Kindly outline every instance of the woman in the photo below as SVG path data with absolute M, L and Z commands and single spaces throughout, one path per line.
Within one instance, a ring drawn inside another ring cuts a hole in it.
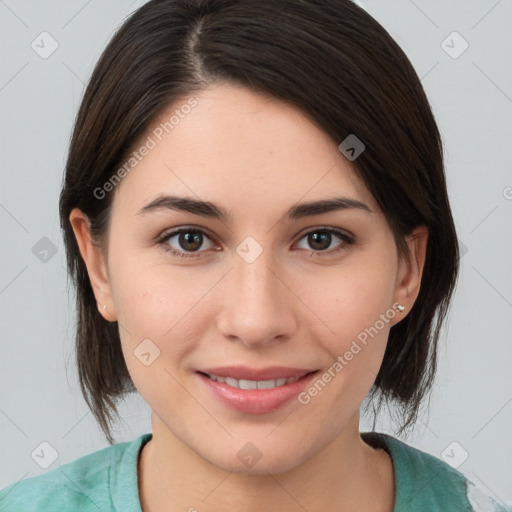
M 3 490 L 0 496 L 5 510 L 72 510 L 167 511 L 270 510 L 419 511 L 504 510 L 478 493 L 472 483 L 445 463 L 383 433 L 359 433 L 359 410 L 366 396 L 377 406 L 393 402 L 403 414 L 402 431 L 411 426 L 434 378 L 439 331 L 450 303 L 458 268 L 457 241 L 446 190 L 440 136 L 420 82 L 405 54 L 375 20 L 349 1 L 152 0 L 132 15 L 110 41 L 90 80 L 75 124 L 59 206 L 70 271 L 77 288 L 77 360 L 83 393 L 110 443 L 117 398 L 136 389 L 152 408 L 152 433 L 115 445 Z

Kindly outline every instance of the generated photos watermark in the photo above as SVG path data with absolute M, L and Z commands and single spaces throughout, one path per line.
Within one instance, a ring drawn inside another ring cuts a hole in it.
M 394 303 L 392 308 L 389 308 L 386 312 L 381 314 L 378 320 L 376 320 L 372 326 L 366 328 L 357 335 L 356 339 L 353 339 L 350 346 L 343 354 L 338 356 L 333 364 L 304 391 L 298 394 L 298 401 L 303 405 L 310 403 L 311 399 L 324 389 L 327 384 L 337 376 L 353 359 L 358 354 L 367 346 L 370 337 L 372 340 L 396 315 L 397 311 L 400 311 L 398 303 Z
M 155 128 L 154 128 L 137 150 L 131 152 L 124 164 L 100 187 L 96 187 L 93 192 L 94 197 L 99 200 L 104 199 L 109 192 L 113 191 L 123 178 L 133 170 L 149 153 L 153 149 L 163 140 L 166 135 L 172 132 L 179 124 L 198 104 L 197 98 L 190 97 L 187 102 L 176 109 L 166 122 L 162 122 Z

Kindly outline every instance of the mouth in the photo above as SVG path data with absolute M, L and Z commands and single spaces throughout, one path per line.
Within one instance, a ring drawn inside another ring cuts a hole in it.
M 273 389 L 277 387 L 282 387 L 297 381 L 312 373 L 316 373 L 318 371 L 312 371 L 300 376 L 296 376 L 287 378 L 285 377 L 281 377 L 276 379 L 262 380 L 237 379 L 230 377 L 224 377 L 204 372 L 197 372 L 216 382 L 223 383 L 230 387 L 247 390 L 264 389 Z
M 321 370 L 299 370 L 289 368 L 278 376 L 275 369 L 271 369 L 275 374 L 274 378 L 268 378 L 268 369 L 263 379 L 236 378 L 229 375 L 225 375 L 226 371 L 215 370 L 217 373 L 202 371 L 195 372 L 201 383 L 208 392 L 210 398 L 214 398 L 221 404 L 237 412 L 248 414 L 264 414 L 273 412 L 289 403 L 304 390 Z M 240 368 L 228 370 L 231 375 L 241 372 Z M 296 375 L 286 375 L 294 372 Z M 225 373 L 219 376 L 218 373 Z

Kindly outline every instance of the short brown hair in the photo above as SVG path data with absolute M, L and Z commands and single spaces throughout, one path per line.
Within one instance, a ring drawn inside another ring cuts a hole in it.
M 421 224 L 430 230 L 426 259 L 419 295 L 413 308 L 405 318 L 391 329 L 383 362 L 369 396 L 381 403 L 396 403 L 404 415 L 401 430 L 415 422 L 420 403 L 430 389 L 436 368 L 438 338 L 452 295 L 458 271 L 458 245 L 446 189 L 441 138 L 421 83 L 406 55 L 378 22 L 350 0 L 152 0 L 133 13 L 120 27 L 104 51 L 93 72 L 78 113 L 70 145 L 60 203 L 60 217 L 67 254 L 68 269 L 76 287 L 77 314 L 76 353 L 81 390 L 107 438 L 112 444 L 111 427 L 118 397 L 135 390 L 123 357 L 117 323 L 106 322 L 98 312 L 94 294 L 69 221 L 70 211 L 77 206 L 90 218 L 92 235 L 101 238 L 107 231 L 113 193 L 99 200 L 93 192 L 113 176 L 150 122 L 172 103 L 213 83 L 232 82 L 293 104 L 307 114 L 338 144 L 351 134 L 356 134 L 367 148 L 352 164 L 383 211 L 402 254 L 405 250 L 404 237 Z

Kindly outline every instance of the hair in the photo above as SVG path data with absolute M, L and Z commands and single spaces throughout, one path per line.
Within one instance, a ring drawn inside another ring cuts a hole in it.
M 400 433 L 415 423 L 421 403 L 431 389 L 436 367 L 438 341 L 455 286 L 458 270 L 458 244 L 445 183 L 442 141 L 427 98 L 411 62 L 385 29 L 360 7 L 348 0 L 151 0 L 129 16 L 113 36 L 95 66 L 77 115 L 70 144 L 59 206 L 69 274 L 77 291 L 76 359 L 82 394 L 108 440 L 112 444 L 111 425 L 117 412 L 116 403 L 124 394 L 135 390 L 123 356 L 117 322 L 108 322 L 99 314 L 89 277 L 68 218 L 73 207 L 88 215 L 93 240 L 104 240 L 107 235 L 113 192 L 101 199 L 93 192 L 106 183 L 121 166 L 140 137 L 161 112 L 178 101 L 213 84 L 234 83 L 298 107 L 338 144 L 352 133 L 367 147 L 351 165 L 380 206 L 394 235 L 400 256 L 408 253 L 404 238 L 420 225 L 428 227 L 429 237 L 419 296 L 406 317 L 391 328 L 382 365 L 368 396 L 378 403 L 398 406 L 401 417 Z

